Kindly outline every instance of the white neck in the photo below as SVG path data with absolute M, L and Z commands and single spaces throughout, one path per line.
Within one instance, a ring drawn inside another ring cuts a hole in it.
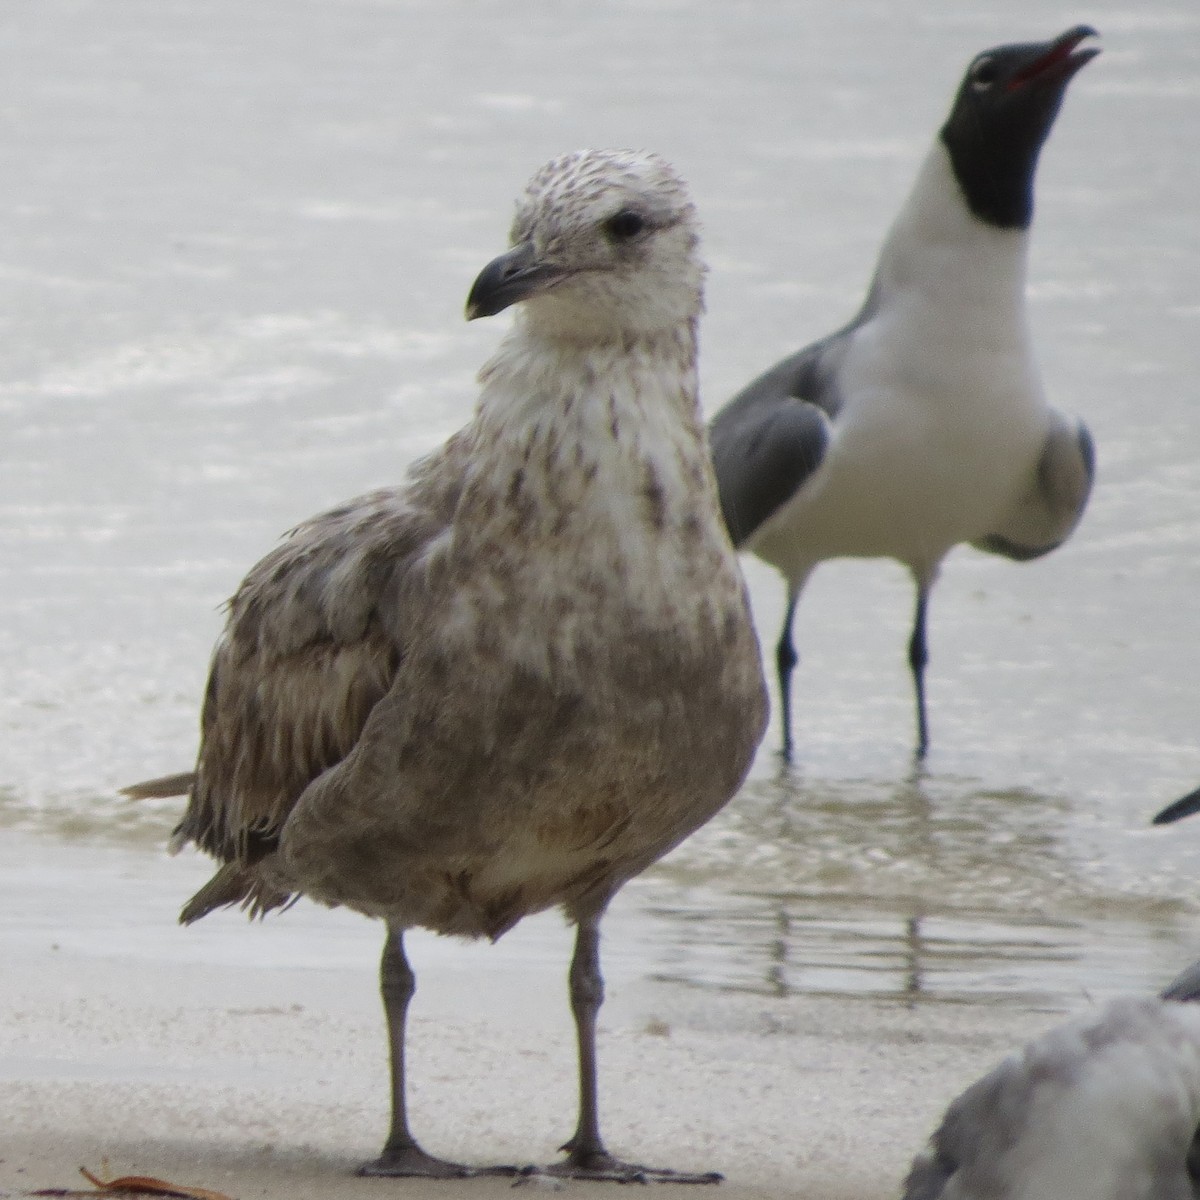
M 952 314 L 956 323 L 978 320 L 996 326 L 998 317 L 1015 317 L 1022 328 L 1027 265 L 1028 231 L 1019 229 L 1002 229 L 980 220 L 970 212 L 955 176 L 948 151 L 938 137 L 918 173 L 914 186 L 887 236 L 881 252 L 873 290 L 877 298 L 908 290 L 925 296 L 929 303 Z

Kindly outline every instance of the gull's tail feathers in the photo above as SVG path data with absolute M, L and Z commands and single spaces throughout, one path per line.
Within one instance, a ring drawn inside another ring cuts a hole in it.
M 260 864 L 249 865 L 236 861 L 222 865 L 213 877 L 186 903 L 180 914 L 180 924 L 189 925 L 218 909 L 237 905 L 252 918 L 260 918 L 273 909 L 289 907 L 299 897 L 280 888 L 264 877 Z
M 195 771 L 175 774 L 133 784 L 120 789 L 121 794 L 135 800 L 158 798 L 166 798 L 188 794 L 195 781 Z

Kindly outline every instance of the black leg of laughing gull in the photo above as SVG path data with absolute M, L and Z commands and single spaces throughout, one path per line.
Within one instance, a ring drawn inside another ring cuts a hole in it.
M 781 706 L 781 719 L 783 727 L 782 756 L 785 762 L 791 762 L 793 746 L 792 738 L 790 689 L 792 673 L 798 662 L 798 655 L 792 639 L 792 626 L 799 593 L 790 591 L 782 629 L 776 651 L 776 660 Z
M 926 634 L 926 619 L 930 585 L 918 580 L 916 604 L 913 629 L 908 648 L 908 658 L 913 677 L 916 700 L 917 720 L 917 741 L 915 756 L 918 760 L 923 760 L 928 750 L 928 733 L 925 694 L 925 671 L 928 661 L 928 654 Z
M 387 1025 L 392 1096 L 391 1127 L 383 1150 L 379 1158 L 360 1166 L 358 1174 L 368 1176 L 447 1178 L 463 1178 L 481 1174 L 517 1174 L 516 1167 L 475 1168 L 436 1158 L 422 1149 L 410 1132 L 407 1115 L 405 1059 L 405 1039 L 408 1007 L 415 992 L 415 976 L 405 954 L 402 930 L 388 929 L 380 965 L 380 985 Z
M 577 1179 L 603 1180 L 627 1183 L 665 1182 L 707 1184 L 720 1182 L 722 1176 L 717 1172 L 689 1173 L 647 1167 L 618 1160 L 605 1148 L 600 1132 L 597 1093 L 596 1030 L 597 1017 L 604 998 L 604 986 L 599 957 L 599 923 L 601 913 L 579 919 L 574 953 L 568 975 L 571 1006 L 576 1025 L 579 1063 L 579 1113 L 575 1133 L 561 1148 L 567 1155 L 566 1161 L 541 1169 L 531 1169 L 530 1174 L 546 1174 Z

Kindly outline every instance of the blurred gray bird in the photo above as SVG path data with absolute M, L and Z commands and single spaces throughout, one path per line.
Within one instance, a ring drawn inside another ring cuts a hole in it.
M 467 300 L 468 319 L 519 306 L 513 327 L 480 374 L 481 392 L 473 421 L 410 471 L 406 484 L 364 496 L 302 524 L 252 569 L 234 596 L 210 669 L 196 772 L 129 788 L 133 796 L 188 794 L 175 845 L 193 842 L 223 864 L 183 910 L 184 923 L 234 903 L 258 915 L 303 895 L 387 922 L 380 977 L 390 1042 L 393 1122 L 381 1156 L 361 1169 L 371 1175 L 464 1176 L 478 1171 L 427 1155 L 409 1131 L 404 1082 L 405 1017 L 415 984 L 402 941 L 409 928 L 494 941 L 526 915 L 558 906 L 578 929 L 568 988 L 578 1033 L 580 1110 L 564 1159 L 546 1170 L 576 1178 L 714 1180 L 618 1161 L 603 1145 L 597 1112 L 595 1026 L 604 991 L 599 962 L 599 921 L 615 892 L 714 815 L 738 789 L 764 730 L 767 704 L 758 649 L 736 556 L 723 524 L 697 394 L 696 340 L 703 281 L 695 212 L 684 184 L 660 157 L 627 151 L 582 151 L 553 160 L 534 176 L 517 210 L 508 251 L 482 270 Z
M 1153 819 L 1152 823 L 1156 825 L 1168 824 L 1200 812 L 1200 788 L 1197 788 L 1169 805 L 1159 812 Z
M 1200 1012 L 1200 966 L 1191 967 L 1157 998 L 1121 998 L 1093 1014 L 1057 1027 L 1008 1058 L 953 1101 L 925 1151 L 917 1157 L 904 1184 L 903 1200 L 1196 1200 L 1200 1193 Z
M 1071 79 L 1099 50 L 1079 46 L 1095 32 L 1078 25 L 1050 42 L 1001 46 L 978 54 L 966 71 L 952 109 L 884 243 L 865 304 L 849 325 L 778 363 L 739 393 L 711 422 L 711 438 L 723 509 L 734 543 L 781 570 L 787 585 L 786 613 L 776 652 L 785 758 L 792 753 L 790 682 L 798 657 L 791 637 L 794 613 L 803 585 L 818 562 L 837 557 L 891 557 L 908 567 L 916 585 L 916 608 L 908 652 L 916 699 L 918 759 L 929 745 L 925 697 L 927 604 L 943 558 L 960 542 L 1023 562 L 1061 546 L 1082 515 L 1094 474 L 1093 444 L 1086 427 L 1047 405 L 1028 330 L 1025 303 L 1026 267 L 1037 161 Z

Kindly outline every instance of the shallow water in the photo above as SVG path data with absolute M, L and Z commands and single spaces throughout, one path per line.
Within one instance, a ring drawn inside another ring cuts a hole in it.
M 1200 825 L 1149 831 L 1151 812 L 1200 780 L 1195 599 L 1200 585 L 1200 428 L 1192 384 L 1200 358 L 1200 240 L 1193 199 L 1200 190 L 1200 16 L 1188 4 L 1110 5 L 1051 13 L 1035 3 L 597 3 L 584 6 L 442 0 L 344 0 L 331 4 L 51 0 L 6 12 L 0 42 L 0 218 L 7 232 L 0 255 L 0 829 L 155 855 L 172 821 L 171 805 L 130 806 L 115 796 L 119 784 L 189 764 L 208 653 L 226 595 L 282 530 L 326 504 L 389 481 L 464 420 L 499 322 L 463 323 L 461 305 L 476 270 L 503 246 L 513 197 L 541 161 L 575 145 L 636 144 L 661 149 L 691 181 L 704 218 L 711 271 L 701 373 L 710 410 L 765 366 L 853 312 L 881 240 L 971 54 L 995 42 L 1047 36 L 1082 18 L 1102 30 L 1104 54 L 1075 81 L 1043 159 L 1031 270 L 1031 315 L 1050 393 L 1089 422 L 1099 446 L 1100 476 L 1085 522 L 1064 550 L 1025 567 L 959 550 L 948 561 L 931 613 L 931 756 L 915 773 L 905 648 L 911 588 L 895 563 L 830 563 L 816 574 L 799 611 L 798 768 L 781 769 L 774 727 L 739 801 L 621 899 L 619 922 L 640 971 L 687 986 L 760 994 L 804 992 L 1046 1004 L 1159 982 L 1200 950 Z M 775 642 L 783 589 L 768 568 L 746 563 L 764 644 Z

